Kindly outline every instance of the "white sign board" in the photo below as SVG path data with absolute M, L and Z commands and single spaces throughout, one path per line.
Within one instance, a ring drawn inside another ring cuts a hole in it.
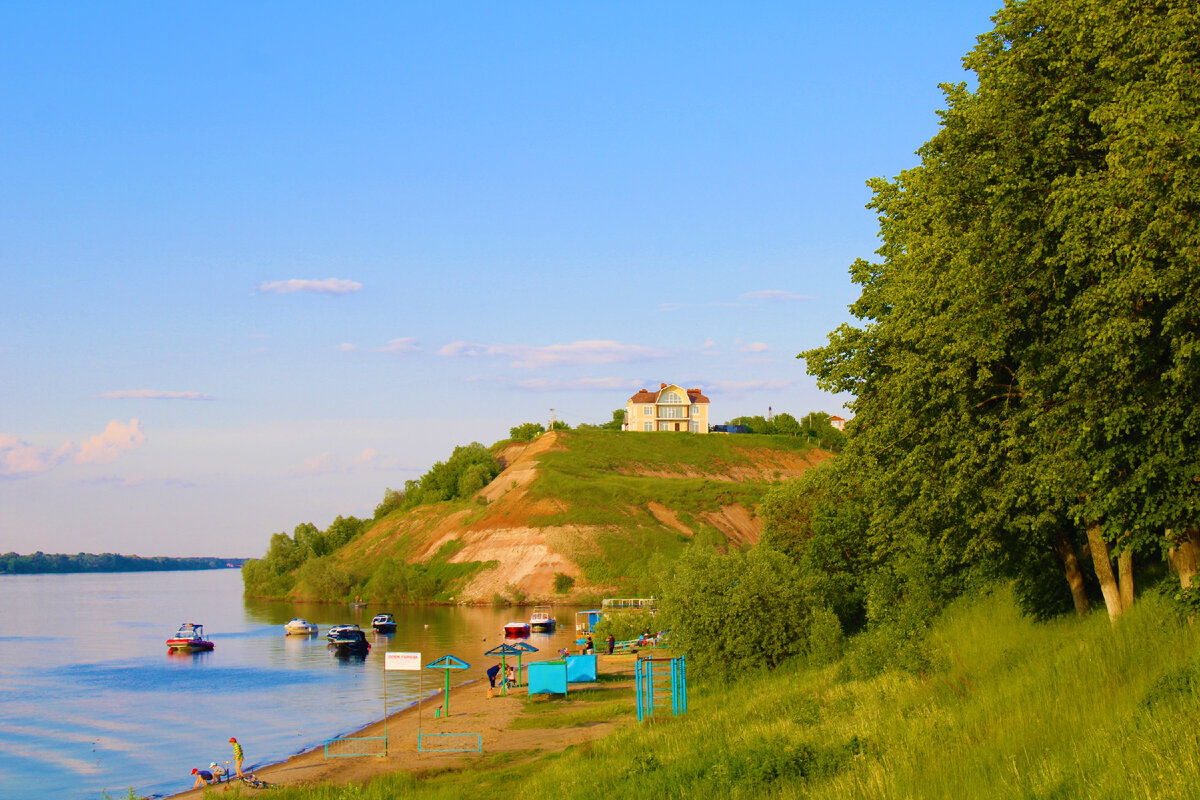
M 396 670 L 407 671 L 418 671 L 422 668 L 421 663 L 421 653 L 417 652 L 385 652 L 385 670 L 390 671 Z

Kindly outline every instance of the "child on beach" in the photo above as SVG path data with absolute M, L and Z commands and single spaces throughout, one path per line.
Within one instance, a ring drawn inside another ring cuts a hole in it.
M 229 742 L 232 744 L 234 752 L 234 759 L 236 770 L 236 775 L 240 778 L 244 777 L 243 776 L 242 766 L 244 755 L 242 747 L 235 737 L 230 737 Z
M 197 776 L 192 788 L 198 788 L 213 783 L 213 773 L 207 770 L 201 770 L 193 767 L 190 774 Z

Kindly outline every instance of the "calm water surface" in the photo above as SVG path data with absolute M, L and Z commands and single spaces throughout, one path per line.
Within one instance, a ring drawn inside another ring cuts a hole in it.
M 451 686 L 480 678 L 491 663 L 482 653 L 502 642 L 505 621 L 528 618 L 528 609 L 365 607 L 263 603 L 243 600 L 240 570 L 189 572 L 0 576 L 0 796 L 99 800 L 104 790 L 117 798 L 132 788 L 141 796 L 173 793 L 191 787 L 191 769 L 231 758 L 230 735 L 244 744 L 247 767 L 278 761 L 342 733 L 349 733 L 382 716 L 383 654 L 387 651 L 420 651 L 424 664 L 450 652 L 473 666 L 451 674 Z M 367 635 L 373 646 L 366 659 L 339 660 L 329 653 L 323 633 L 330 624 L 353 621 L 368 631 L 371 617 L 384 611 L 394 613 L 399 627 L 393 636 Z M 210 653 L 168 656 L 164 641 L 184 621 L 200 622 L 217 647 Z M 560 625 L 556 635 L 534 634 L 528 641 L 542 651 L 531 658 L 546 659 L 573 638 L 573 608 L 555 608 Z M 390 672 L 387 681 L 389 711 L 411 702 L 418 696 L 418 673 Z M 320 625 L 321 637 L 284 637 L 282 625 L 296 615 Z M 426 694 L 444 680 L 442 671 L 425 670 L 422 686 Z

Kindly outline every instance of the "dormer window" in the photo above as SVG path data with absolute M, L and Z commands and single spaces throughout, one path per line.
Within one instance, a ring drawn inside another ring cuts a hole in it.
M 659 404 L 682 404 L 685 402 L 678 393 L 672 391 L 670 392 L 666 392 L 661 395 L 659 399 Z

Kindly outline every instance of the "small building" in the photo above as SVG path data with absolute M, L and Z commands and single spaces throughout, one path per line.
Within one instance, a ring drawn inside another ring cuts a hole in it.
M 847 420 L 837 415 L 832 415 L 828 420 L 831 426 L 840 431 L 844 431 Z
M 641 390 L 627 400 L 624 427 L 627 431 L 650 432 L 678 432 L 709 433 L 709 399 L 702 394 L 700 389 L 685 389 L 676 384 L 661 383 L 658 391 Z

